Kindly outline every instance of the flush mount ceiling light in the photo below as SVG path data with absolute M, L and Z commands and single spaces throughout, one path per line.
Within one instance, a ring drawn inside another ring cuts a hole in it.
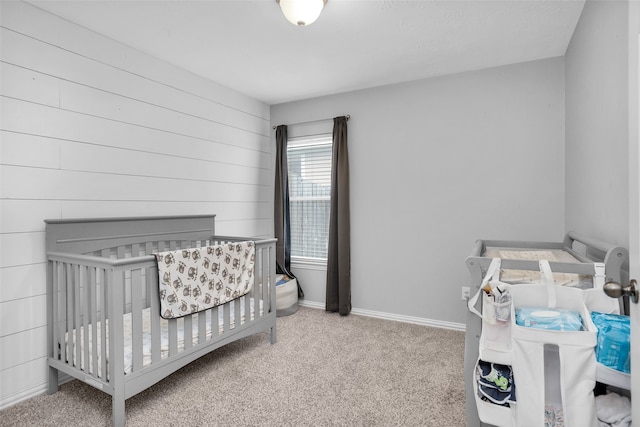
M 276 0 L 287 20 L 297 26 L 305 26 L 314 22 L 319 16 L 323 7 L 327 2 L 327 0 Z

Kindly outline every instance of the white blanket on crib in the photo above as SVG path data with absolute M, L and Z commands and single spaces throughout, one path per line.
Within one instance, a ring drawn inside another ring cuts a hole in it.
M 158 264 L 160 302 L 161 306 L 161 316 L 166 319 L 176 318 L 211 308 L 225 303 L 248 293 L 252 290 L 255 259 L 255 247 L 253 241 L 243 241 L 210 246 L 155 253 Z
M 133 369 L 133 329 L 131 312 L 123 315 L 124 353 L 124 368 L 125 374 L 131 373 Z M 142 310 L 142 345 L 143 367 L 152 364 L 152 344 L 150 308 Z M 160 359 L 166 359 L 169 355 L 169 333 L 168 320 L 160 318 Z M 214 336 L 213 331 L 218 323 L 218 335 L 224 334 L 224 316 L 223 307 L 218 308 L 218 322 L 212 322 L 211 315 L 206 318 L 206 340 L 210 340 Z M 101 348 L 102 344 L 101 335 L 101 323 L 99 320 L 96 324 L 96 353 L 98 378 L 102 376 Z M 199 325 L 198 316 L 205 316 L 207 313 L 196 313 L 191 316 L 192 322 L 192 344 L 197 346 L 199 338 Z M 185 330 L 183 321 L 177 321 L 177 352 L 184 351 L 185 347 Z M 90 324 L 88 329 L 89 338 L 88 343 L 89 361 L 88 372 L 93 375 L 95 367 L 93 361 L 93 332 Z M 85 367 L 84 327 L 80 327 L 80 369 L 87 371 Z M 235 303 L 230 304 L 229 329 L 235 329 Z M 240 313 L 240 323 L 245 324 L 245 302 L 244 297 L 239 299 Z M 73 362 L 77 365 L 76 348 L 76 330 L 72 330 L 72 342 Z M 254 300 L 252 297 L 249 302 L 250 306 L 250 313 L 249 322 L 255 319 Z M 259 300 L 259 316 L 263 316 L 263 307 L 262 300 Z M 67 362 L 69 358 L 70 346 L 66 345 Z M 109 360 L 107 359 L 106 364 L 108 373 Z M 107 329 L 109 323 L 107 319 L 105 323 Z M 108 337 L 106 341 L 108 347 Z M 68 339 L 68 335 L 64 337 Z

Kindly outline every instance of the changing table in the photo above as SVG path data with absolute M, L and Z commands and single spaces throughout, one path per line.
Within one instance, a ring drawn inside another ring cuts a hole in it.
M 628 251 L 624 248 L 598 241 L 574 232 L 569 232 L 561 242 L 508 241 L 490 240 L 477 240 L 470 256 L 465 260 L 471 276 L 471 294 L 476 293 L 493 258 L 501 258 L 501 281 L 516 283 L 538 282 L 539 278 L 539 260 L 545 259 L 549 262 L 556 284 L 584 288 L 593 288 L 595 282 L 594 277 L 604 274 L 604 280 L 598 280 L 599 283 L 613 282 L 621 283 L 627 279 L 628 273 L 622 269 L 628 267 Z M 468 311 L 466 327 L 464 368 L 468 426 L 481 426 L 474 398 L 475 390 L 473 379 L 474 371 L 478 356 L 479 340 L 481 332 L 481 318 Z M 596 381 L 622 388 L 629 388 L 629 376 L 599 365 Z M 621 299 L 621 313 L 627 313 L 628 302 Z M 600 268 L 604 263 L 604 271 Z

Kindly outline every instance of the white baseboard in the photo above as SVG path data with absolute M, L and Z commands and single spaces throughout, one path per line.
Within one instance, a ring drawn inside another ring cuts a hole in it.
M 0 410 L 8 408 L 18 403 L 36 396 L 46 393 L 47 389 L 47 383 L 42 384 L 31 388 L 5 397 L 0 403 Z
M 461 323 L 449 322 L 425 318 L 395 314 L 356 308 L 352 308 L 351 312 L 352 314 L 383 319 L 427 326 L 460 331 L 466 331 L 466 325 Z M 325 310 L 325 304 L 319 302 L 304 300 L 299 300 L 298 304 L 301 306 L 306 307 Z
M 26 400 L 30 399 L 39 395 L 46 394 L 48 391 L 48 385 L 45 381 L 45 383 L 17 393 L 8 396 L 0 401 L 0 411 L 7 408 Z M 74 378 L 64 373 L 59 372 L 59 385 L 61 385 L 74 379 Z

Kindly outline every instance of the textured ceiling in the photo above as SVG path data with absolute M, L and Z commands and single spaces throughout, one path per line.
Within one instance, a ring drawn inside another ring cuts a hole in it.
M 32 4 L 114 39 L 270 104 L 302 99 L 448 74 L 564 55 L 585 0 L 524 0 L 506 1 L 476 0 L 472 1 L 452 0 L 383 1 L 375 0 L 329 0 L 318 20 L 308 27 L 298 28 L 284 19 L 275 0 L 173 0 L 169 1 L 147 0 L 78 1 L 32 0 Z

